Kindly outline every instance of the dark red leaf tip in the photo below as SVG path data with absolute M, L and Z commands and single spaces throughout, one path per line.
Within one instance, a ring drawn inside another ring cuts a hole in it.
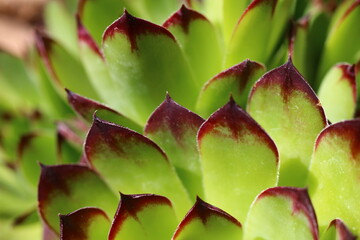
M 217 135 L 221 137 L 230 137 L 237 141 L 241 141 L 242 135 L 250 133 L 258 137 L 259 141 L 263 141 L 273 152 L 276 157 L 278 164 L 278 151 L 276 146 L 274 142 L 270 137 L 254 119 L 238 106 L 231 96 L 229 102 L 210 116 L 203 124 L 199 129 L 197 138 L 199 146 L 201 146 L 201 142 L 204 136 L 210 133 Z M 220 130 L 224 128 L 228 128 L 231 132 L 231 136 L 226 135 Z
M 41 164 L 41 171 L 39 183 L 38 188 L 38 203 L 40 215 L 41 215 L 43 220 L 50 226 L 46 220 L 45 215 L 43 211 L 48 203 L 49 199 L 53 197 L 55 193 L 56 194 L 60 192 L 64 193 L 66 195 L 70 194 L 69 183 L 72 179 L 77 178 L 82 175 L 88 173 L 93 174 L 97 174 L 87 167 L 74 164 L 69 164 L 48 166 Z
M 152 205 L 164 205 L 172 207 L 171 201 L 164 197 L 159 195 L 151 194 L 125 195 L 127 194 L 120 193 L 121 199 L 117 210 L 109 234 L 109 240 L 113 240 L 116 238 L 116 234 L 121 230 L 122 225 L 127 218 L 131 217 L 138 221 L 139 221 L 137 214 L 144 209 Z M 156 217 L 158 216 L 153 216 Z
M 144 131 L 145 135 L 157 132 L 158 131 L 170 131 L 178 143 L 181 143 L 183 138 L 188 131 L 193 131 L 196 133 L 201 125 L 204 121 L 204 119 L 187 109 L 178 104 L 172 99 L 168 93 L 167 94 L 165 100 L 160 105 L 152 114 L 146 124 Z
M 279 86 L 281 91 L 281 95 L 285 104 L 288 102 L 291 96 L 294 91 L 298 91 L 304 93 L 307 97 L 316 107 L 321 115 L 325 127 L 326 123 L 326 119 L 324 111 L 318 98 L 313 90 L 303 77 L 298 71 L 295 67 L 292 62 L 291 56 L 289 56 L 288 62 L 283 65 L 268 72 L 256 82 L 253 88 L 250 93 L 249 99 L 251 99 L 258 88 L 270 88 L 274 86 Z
M 200 219 L 204 226 L 205 225 L 206 225 L 210 217 L 215 216 L 225 219 L 241 228 L 241 223 L 229 214 L 222 210 L 214 206 L 207 203 L 198 197 L 197 196 L 196 202 L 179 225 L 176 230 L 174 235 L 172 239 L 176 239 L 179 235 L 186 227 L 188 225 L 195 219 Z
M 189 32 L 189 27 L 190 23 L 196 20 L 208 21 L 205 16 L 196 11 L 192 10 L 188 8 L 183 4 L 180 9 L 176 12 L 167 20 L 165 22 L 162 26 L 168 29 L 172 26 L 177 25 L 181 26 L 184 32 L 187 33 Z
M 359 161 L 360 161 L 359 155 L 360 153 L 360 119 L 353 119 L 355 120 L 350 120 L 336 123 L 329 126 L 322 131 L 320 133 L 317 139 L 316 138 L 315 148 L 315 152 L 323 139 L 323 138 L 327 136 L 333 137 L 340 137 L 349 142 L 351 151 L 351 154 L 354 160 Z
M 270 188 L 265 190 L 257 197 L 256 202 L 263 198 L 268 197 L 284 197 L 292 201 L 292 209 L 294 214 L 301 212 L 306 216 L 310 224 L 313 238 L 317 240 L 319 235 L 316 215 L 312 204 L 306 188 L 284 187 L 276 187 Z
M 274 13 L 277 2 L 277 0 L 253 0 L 248 7 L 247 7 L 242 15 L 239 20 L 238 23 L 238 25 L 248 12 L 256 7 L 261 4 L 267 4 L 271 6 L 272 8 L 272 14 Z
M 21 137 L 20 142 L 18 146 L 17 152 L 18 154 L 18 158 L 21 159 L 25 150 L 30 144 L 31 142 L 37 135 L 36 133 L 29 133 Z
M 100 50 L 96 43 L 92 37 L 82 23 L 79 15 L 76 15 L 77 25 L 78 38 L 81 44 L 82 43 L 88 45 L 92 50 L 102 58 L 103 58 L 103 55 Z
M 349 82 L 349 83 L 352 88 L 353 99 L 356 104 L 357 98 L 357 86 L 355 72 L 355 65 L 352 65 L 344 63 L 343 64 L 339 64 L 335 67 L 338 67 L 342 72 L 342 77 L 341 79 Z
M 139 36 L 146 34 L 159 35 L 167 36 L 174 41 L 176 41 L 174 36 L 166 29 L 163 27 L 142 19 L 134 17 L 125 10 L 123 15 L 118 19 L 111 24 L 105 31 L 103 37 L 103 41 L 105 41 L 109 38 L 114 38 L 115 34 L 120 33 L 126 35 L 130 42 L 132 51 L 138 50 L 137 39 L 138 41 Z
M 351 232 L 343 222 L 339 219 L 335 219 L 330 223 L 329 228 L 332 227 L 334 227 L 336 230 L 338 237 L 339 240 L 356 240 L 357 238 L 356 236 L 351 233 Z
M 60 222 L 60 239 L 75 240 L 85 240 L 89 238 L 87 232 L 90 224 L 95 217 L 101 216 L 111 222 L 105 212 L 98 208 L 92 207 L 85 207 L 65 215 L 59 214 Z
M 119 113 L 108 107 L 100 103 L 82 96 L 77 94 L 73 92 L 68 89 L 64 89 L 67 93 L 67 97 L 68 101 L 71 106 L 75 111 L 77 113 L 82 117 L 88 121 L 91 122 L 93 119 L 93 115 L 96 110 L 98 110 L 103 109 L 114 113 L 120 115 Z
M 242 93 L 246 86 L 252 74 L 256 71 L 261 69 L 265 70 L 265 66 L 259 63 L 247 59 L 242 62 L 220 73 L 207 82 L 203 89 L 204 90 L 205 90 L 214 82 L 219 81 L 224 78 L 230 77 L 234 77 L 237 79 L 235 80 L 239 82 L 239 93 Z
M 118 125 L 110 122 L 105 121 L 101 119 L 94 115 L 93 123 L 90 129 L 86 139 L 84 147 L 85 151 L 86 157 L 92 165 L 93 156 L 100 152 L 107 150 L 111 151 L 111 153 L 117 155 L 117 156 L 126 158 L 125 149 L 127 148 L 127 144 L 133 144 L 136 142 L 140 143 L 141 142 L 154 149 L 160 153 L 168 163 L 168 158 L 162 149 L 155 143 L 148 138 L 132 130 Z

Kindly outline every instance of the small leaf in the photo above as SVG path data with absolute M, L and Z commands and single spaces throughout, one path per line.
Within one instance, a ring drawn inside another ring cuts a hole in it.
M 250 90 L 253 85 L 265 72 L 265 67 L 261 64 L 249 60 L 245 60 L 239 64 L 232 67 L 215 76 L 205 84 L 201 91 L 198 99 L 196 109 L 204 116 L 208 116 L 227 102 L 231 93 L 235 100 L 241 107 L 245 108 L 246 104 Z
M 83 67 L 80 62 L 76 58 L 71 55 L 60 45 L 50 38 L 38 32 L 37 31 L 36 40 L 36 45 L 40 55 L 46 67 L 50 77 L 51 77 L 55 84 L 57 84 L 59 88 L 68 88 L 80 93 L 82 95 L 90 97 L 94 99 L 99 99 L 97 94 L 90 83 L 88 78 Z
M 273 141 L 266 133 L 253 119 L 237 106 L 232 98 L 228 103 L 213 114 L 209 118 L 200 128 L 198 134 L 198 143 L 200 154 L 204 181 L 205 197 L 208 201 L 226 211 L 241 221 L 244 221 L 251 203 L 255 197 L 263 190 L 277 184 L 278 164 L 278 154 L 277 149 Z
M 87 208 L 82 208 L 66 215 L 60 215 L 60 240 L 98 240 L 107 238 L 108 230 L 110 226 L 110 221 L 108 217 L 105 212 L 98 208 L 90 207 L 85 207 Z
M 353 118 L 355 112 L 357 100 L 357 85 L 355 77 L 355 70 L 354 65 L 344 64 L 338 64 L 333 67 L 325 76 L 320 87 L 318 95 L 321 102 L 327 115 L 328 119 L 333 123 L 343 120 L 349 119 Z
M 207 20 L 205 16 L 182 5 L 182 7 L 167 20 L 163 25 L 166 28 L 175 36 L 186 56 L 189 62 L 198 86 L 199 88 L 211 77 L 220 71 L 222 66 L 222 53 L 220 49 L 220 44 L 213 25 Z
M 197 148 L 196 138 L 197 132 L 200 126 L 204 121 L 201 117 L 177 104 L 167 95 L 165 100 L 154 112 L 150 117 L 144 131 L 145 135 L 157 143 L 165 151 L 171 162 L 174 166 L 179 177 L 190 194 L 192 199 L 199 195 L 203 195 L 202 179 L 199 155 Z
M 170 239 L 171 236 L 176 226 L 177 222 L 176 216 L 173 209 L 170 201 L 166 198 L 162 196 L 146 194 L 140 195 L 127 195 L 121 194 L 121 200 L 109 233 L 109 240 L 132 239 L 145 239 L 149 240 Z
M 359 183 L 360 171 L 360 157 L 359 153 L 360 145 L 360 120 L 342 121 L 341 122 L 331 125 L 323 130 L 317 138 L 314 152 L 309 171 L 310 171 L 309 188 L 313 203 L 318 215 L 319 225 L 322 227 L 326 227 L 330 221 L 336 218 L 342 219 L 347 225 L 353 233 L 360 235 L 360 208 L 358 201 L 360 198 L 360 187 Z
M 179 225 L 172 239 L 174 240 L 191 239 L 205 239 L 209 240 L 222 239 L 227 239 L 242 240 L 242 233 L 241 224 L 233 217 L 220 209 L 205 202 L 198 197 L 195 204 L 182 221 Z
M 265 74 L 254 86 L 249 96 L 248 109 L 249 114 L 257 121 L 274 140 L 279 150 L 280 158 L 280 174 L 279 185 L 304 186 L 315 139 L 319 133 L 326 125 L 326 120 L 323 108 L 322 108 L 316 95 L 289 59 L 287 63 Z
M 275 187 L 263 191 L 256 199 L 252 205 L 246 221 L 244 225 L 244 239 L 294 239 L 298 240 L 302 239 L 306 240 L 311 239 L 318 240 L 318 228 L 315 213 L 306 189 L 293 188 L 289 187 Z
M 56 165 L 54 166 L 42 166 L 38 190 L 39 212 L 43 220 L 55 233 L 59 234 L 59 221 L 58 214 L 67 214 L 83 207 L 90 206 L 97 207 L 103 209 L 108 215 L 112 215 L 115 211 L 116 204 L 118 200 L 114 194 L 94 171 L 85 166 L 73 165 Z
M 348 62 L 354 64 L 359 60 L 360 46 L 360 42 L 356 40 L 359 35 L 360 37 L 360 27 L 355 27 L 360 21 L 360 0 L 354 0 L 350 6 L 344 11 L 341 9 L 338 10 L 342 13 L 341 17 L 337 17 L 337 22 L 332 24 L 332 26 L 329 30 L 328 36 L 326 40 L 317 78 L 317 86 L 319 86 L 324 76 L 334 64 L 341 62 Z M 342 48 L 339 46 L 347 46 Z
M 175 211 L 179 217 L 183 215 L 189 207 L 190 203 L 187 193 L 163 151 L 153 142 L 149 139 L 135 132 L 117 125 L 95 118 L 86 140 L 85 145 L 86 157 L 93 168 L 103 176 L 105 180 L 114 191 L 120 191 L 129 194 L 136 194 L 146 192 L 162 195 L 168 197 L 173 202 Z
M 121 111 L 127 116 L 140 124 L 144 125 L 148 117 L 155 108 L 161 103 L 166 91 L 172 93 L 175 100 L 189 109 L 193 109 L 197 94 L 197 89 L 195 83 L 187 62 L 181 50 L 174 37 L 169 31 L 162 27 L 132 16 L 126 10 L 123 15 L 106 29 L 103 38 L 103 43 L 104 53 L 111 76 L 115 80 L 119 90 L 118 96 L 121 96 L 121 100 L 124 107 Z
M 96 111 L 96 115 L 107 120 L 123 126 L 128 127 L 135 130 L 140 132 L 141 128 L 140 126 L 114 110 L 100 103 L 87 98 L 81 96 L 70 91 L 70 90 L 66 89 L 68 101 L 74 110 L 85 120 L 89 123 L 92 123 L 94 114 Z
M 326 230 L 324 234 L 322 235 L 320 239 L 323 240 L 355 240 L 358 238 L 357 237 L 353 235 L 343 222 L 339 219 L 336 219 L 332 221 L 329 226 Z

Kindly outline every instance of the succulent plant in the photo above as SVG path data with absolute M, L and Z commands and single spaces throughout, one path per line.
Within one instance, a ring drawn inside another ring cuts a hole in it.
M 359 198 L 359 120 L 351 120 L 357 113 L 360 48 L 359 41 L 360 1 L 349 0 L 338 3 L 334 1 L 259 0 L 247 1 L 185 1 L 185 6 L 177 1 L 141 1 L 81 0 L 68 2 L 68 9 L 56 1 L 50 2 L 45 12 L 46 28 L 37 32 L 37 53 L 31 56 L 31 65 L 27 69 L 36 81 L 35 89 L 28 92 L 32 97 L 40 93 L 29 109 L 39 106 L 46 119 L 38 127 L 30 126 L 24 132 L 8 134 L 20 140 L 17 167 L 29 186 L 38 186 L 38 209 L 44 229 L 44 239 L 187 239 L 355 239 L 360 233 Z M 29 210 L 21 219 L 26 220 L 35 214 Z M 58 120 L 56 127 L 57 135 L 49 133 L 55 131 L 50 122 Z M 66 98 L 78 117 L 64 104 Z M 10 121 L 12 129 L 18 130 L 16 121 Z M 126 11 L 114 22 L 123 7 Z M 12 140 L 14 147 L 19 140 Z

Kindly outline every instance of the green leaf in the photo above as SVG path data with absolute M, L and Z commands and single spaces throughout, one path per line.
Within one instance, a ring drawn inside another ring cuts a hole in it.
M 196 107 L 198 112 L 203 116 L 208 116 L 227 102 L 230 94 L 231 94 L 237 103 L 243 108 L 245 108 L 249 93 L 253 85 L 265 72 L 265 67 L 261 64 L 251 61 L 247 59 L 239 64 L 232 67 L 215 76 L 206 83 L 202 89 L 199 96 Z
M 200 162 L 197 147 L 196 138 L 197 132 L 204 119 L 179 105 L 171 99 L 169 95 L 167 95 L 165 100 L 154 112 L 150 117 L 145 127 L 144 134 L 158 144 L 165 151 L 182 182 L 188 191 L 192 200 L 198 195 L 203 195 L 202 178 Z
M 284 32 L 292 10 L 293 1 L 285 0 L 280 1 L 274 0 L 254 0 L 247 8 L 239 20 L 235 28 L 229 44 L 229 48 L 227 54 L 225 67 L 229 67 L 238 63 L 248 58 L 258 62 L 267 63 L 274 51 L 277 44 Z
M 355 77 L 355 69 L 354 65 L 344 64 L 338 64 L 331 68 L 324 78 L 320 87 L 318 95 L 324 109 L 329 120 L 333 123 L 343 120 L 352 119 L 354 115 L 356 107 L 357 99 L 357 85 Z
M 63 122 L 58 122 L 57 125 L 57 137 L 56 141 L 57 159 L 59 163 L 78 163 L 81 158 L 82 147 L 83 143 L 83 138 L 82 138 L 75 132 L 73 130 L 69 125 Z M 79 123 L 77 127 L 82 128 L 87 128 L 80 123 Z M 85 129 L 80 129 L 83 130 Z
M 219 207 L 234 216 L 241 221 L 244 221 L 252 200 L 263 190 L 276 185 L 278 177 L 278 154 L 277 149 L 273 141 L 266 133 L 250 116 L 237 106 L 232 98 L 228 103 L 213 114 L 209 118 L 200 128 L 198 134 L 198 143 L 203 173 L 205 196 L 206 200 Z
M 180 224 L 177 229 L 172 239 L 175 240 L 205 239 L 209 240 L 222 239 L 242 240 L 242 233 L 241 224 L 236 219 L 220 209 L 207 203 L 203 201 L 198 197 L 195 204 Z
M 355 240 L 358 238 L 357 237 L 353 235 L 343 222 L 340 219 L 336 219 L 332 221 L 329 226 L 326 230 L 322 235 L 320 239 L 321 240 Z
M 66 165 L 44 166 L 42 164 L 41 173 L 38 189 L 39 212 L 43 220 L 55 233 L 59 234 L 59 219 L 58 214 L 67 214 L 83 207 L 90 206 L 97 207 L 103 209 L 107 215 L 112 215 L 115 211 L 118 199 L 116 196 L 96 173 L 87 167 L 76 165 Z
M 354 64 L 359 60 L 360 48 L 360 42 L 356 40 L 359 35 L 360 37 L 360 27 L 355 27 L 360 21 L 360 1 L 355 0 L 339 18 L 337 22 L 333 24 L 329 31 L 325 44 L 320 66 L 317 78 L 317 86 L 320 85 L 321 80 L 329 69 L 334 65 L 339 62 L 348 62 Z M 340 47 L 345 46 L 347 47 Z
M 164 28 L 141 19 L 135 18 L 125 11 L 124 15 L 107 28 L 104 34 L 103 41 L 104 53 L 111 75 L 119 87 L 119 93 L 123 106 L 122 113 L 142 125 L 144 125 L 147 118 L 156 107 L 161 103 L 166 91 L 172 93 L 175 100 L 189 109 L 193 109 L 197 93 L 194 80 L 184 56 L 173 35 Z
M 69 54 L 63 47 L 50 38 L 40 33 L 37 33 L 36 42 L 37 48 L 50 76 L 56 85 L 61 89 L 65 87 L 71 89 L 76 92 L 82 95 L 87 96 L 93 99 L 99 99 L 97 94 L 90 83 L 88 78 L 83 67 L 78 59 Z
M 276 187 L 265 190 L 258 196 L 252 205 L 246 221 L 244 225 L 244 239 L 282 239 L 307 240 L 311 239 L 316 240 L 318 239 L 318 226 L 316 220 L 316 216 L 306 189 L 293 188 L 289 187 Z
M 168 160 L 164 152 L 153 142 L 149 139 L 135 132 L 117 125 L 99 119 L 95 117 L 93 124 L 88 134 L 85 144 L 85 151 L 87 159 L 93 168 L 103 176 L 105 180 L 114 191 L 120 191 L 127 194 L 135 194 L 147 192 L 162 195 L 168 197 L 173 203 L 178 217 L 183 216 L 189 207 L 190 202 L 186 191 Z
M 177 223 L 176 216 L 171 203 L 168 199 L 162 196 L 146 194 L 140 195 L 127 195 L 121 194 L 121 200 L 109 233 L 109 240 L 134 239 L 139 239 L 137 240 L 145 239 L 149 240 L 170 239 Z
M 199 88 L 211 77 L 220 71 L 222 66 L 222 53 L 220 49 L 220 44 L 217 37 L 214 26 L 201 14 L 182 5 L 182 7 L 167 20 L 163 25 L 166 28 L 174 35 L 188 60 Z
M 66 89 L 68 101 L 72 108 L 88 123 L 92 123 L 95 111 L 98 117 L 102 118 L 122 126 L 128 127 L 139 132 L 143 131 L 140 126 L 119 113 L 112 109 L 100 103 L 87 98 L 81 96 L 70 91 L 70 90 Z
M 326 227 L 330 221 L 336 218 L 342 219 L 349 227 L 352 232 L 359 235 L 360 233 L 360 207 L 358 203 L 360 196 L 360 186 L 358 181 L 360 174 L 360 157 L 359 153 L 360 145 L 360 120 L 351 120 L 337 123 L 329 126 L 321 132 L 316 141 L 315 148 L 310 167 L 309 189 L 312 200 L 318 216 L 319 226 Z
M 26 179 L 33 187 L 37 186 L 40 174 L 40 169 L 38 163 L 47 164 L 56 164 L 56 149 L 55 136 L 50 134 L 44 133 L 30 133 L 23 136 L 20 141 L 18 151 L 18 155 L 20 162 L 21 170 L 24 175 Z
M 279 185 L 304 186 L 314 144 L 316 137 L 319 133 L 327 124 L 323 108 L 322 108 L 316 95 L 289 59 L 287 63 L 266 73 L 254 86 L 250 94 L 247 109 L 249 113 L 265 130 L 274 140 L 279 150 L 280 158 L 280 174 Z
M 110 221 L 108 217 L 105 212 L 98 208 L 90 207 L 86 207 L 75 211 L 66 215 L 60 215 L 60 239 L 63 240 L 80 240 L 78 239 L 95 240 L 106 239 L 108 234 L 108 230 L 110 226 Z

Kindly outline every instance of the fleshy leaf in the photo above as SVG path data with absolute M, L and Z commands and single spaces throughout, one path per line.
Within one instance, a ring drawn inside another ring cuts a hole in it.
M 177 223 L 177 219 L 175 213 L 169 200 L 163 196 L 146 194 L 140 195 L 127 195 L 121 194 L 121 200 L 109 233 L 109 240 L 134 239 L 145 239 L 149 240 L 170 239 L 171 235 L 172 235 Z
M 352 234 L 343 222 L 339 219 L 336 219 L 332 221 L 327 229 L 323 234 L 320 239 L 323 240 L 355 240 L 358 238 Z
M 40 173 L 38 162 L 45 164 L 56 164 L 56 149 L 55 138 L 49 134 L 43 133 L 30 133 L 23 136 L 20 141 L 18 151 L 18 156 L 20 161 L 21 167 L 22 172 L 29 183 L 35 187 L 37 186 Z
M 178 227 L 172 239 L 174 240 L 197 239 L 205 239 L 209 240 L 222 239 L 242 240 L 242 233 L 241 224 L 236 219 L 220 209 L 207 203 L 203 201 L 198 197 L 195 204 L 185 217 Z
M 285 28 L 292 9 L 293 1 L 261 0 L 253 0 L 250 4 L 240 18 L 235 28 L 229 44 L 229 48 L 227 54 L 225 67 L 229 67 L 238 63 L 248 58 L 258 62 L 265 63 L 268 61 L 275 49 L 274 49 Z
M 324 112 L 318 99 L 314 92 L 301 75 L 289 60 L 287 63 L 265 74 L 254 86 L 250 94 L 247 109 L 249 113 L 265 130 L 274 140 L 279 150 L 280 158 L 280 174 L 279 185 L 304 186 L 307 173 L 315 140 L 320 131 L 326 126 L 326 120 Z
M 194 76 L 196 80 L 196 84 L 200 87 L 211 77 L 221 70 L 222 62 L 222 53 L 220 49 L 220 44 L 213 25 L 207 20 L 205 16 L 193 10 L 188 9 L 184 4 L 182 7 L 167 20 L 163 25 L 166 28 L 175 36 L 186 56 L 194 73 Z
M 278 177 L 278 154 L 277 149 L 273 141 L 266 133 L 250 116 L 237 106 L 232 98 L 226 105 L 214 113 L 200 128 L 198 134 L 198 143 L 203 173 L 205 197 L 208 201 L 224 210 L 234 216 L 241 221 L 244 221 L 252 200 L 263 190 L 276 185 Z
M 309 239 L 318 240 L 318 227 L 315 213 L 306 189 L 287 187 L 275 187 L 263 191 L 256 199 L 252 205 L 243 229 L 244 233 L 244 239 L 294 239 L 298 240 L 302 239 L 307 240 Z
M 70 90 L 66 89 L 68 101 L 74 110 L 85 120 L 89 123 L 92 123 L 95 111 L 97 116 L 122 126 L 128 127 L 132 129 L 141 132 L 141 127 L 137 124 L 132 121 L 114 110 L 100 103 L 87 98 L 81 96 L 70 91 Z
M 360 34 L 360 27 L 355 27 L 360 21 L 360 0 L 354 0 L 352 4 L 343 12 L 341 17 L 338 17 L 337 22 L 333 24 L 329 31 L 328 36 L 326 40 L 322 57 L 317 79 L 317 86 L 319 86 L 322 79 L 332 66 L 339 62 L 344 62 L 355 63 L 359 60 L 360 48 L 360 42 L 356 40 Z M 347 46 L 340 49 L 338 46 Z
M 179 105 L 171 99 L 169 95 L 167 95 L 165 100 L 154 112 L 150 117 L 144 131 L 145 135 L 158 144 L 166 153 L 170 161 L 174 166 L 179 177 L 190 194 L 191 199 L 193 199 L 198 195 L 203 195 L 202 179 L 199 155 L 197 148 L 196 138 L 197 132 L 204 119 Z
M 118 199 L 116 196 L 96 173 L 87 167 L 76 165 L 59 165 L 55 166 L 42 166 L 38 190 L 39 211 L 42 218 L 47 225 L 55 232 L 59 234 L 59 219 L 58 214 L 67 214 L 83 207 L 90 206 L 97 207 L 103 209 L 108 215 L 112 215 L 115 211 L 116 206 Z
M 108 232 L 110 225 L 110 221 L 108 217 L 105 212 L 98 208 L 86 207 L 87 208 L 82 208 L 66 215 L 60 215 L 60 240 L 98 240 L 107 238 Z
M 90 97 L 94 99 L 99 99 L 97 94 L 90 83 L 90 82 L 81 63 L 74 57 L 70 54 L 60 45 L 50 38 L 38 32 L 36 38 L 36 42 L 37 48 L 50 76 L 57 85 L 61 88 L 65 87 L 73 90 L 81 94 L 81 95 Z
M 57 158 L 59 163 L 79 163 L 79 161 L 81 154 L 81 148 L 83 144 L 83 139 L 74 132 L 66 123 L 62 122 L 58 122 L 57 125 L 57 135 L 56 142 Z
M 355 112 L 357 100 L 357 86 L 355 76 L 355 72 L 354 65 L 344 64 L 338 64 L 331 69 L 327 74 L 321 84 L 318 95 L 321 102 L 329 120 L 333 123 L 343 120 L 349 119 L 353 118 Z
M 360 120 L 351 120 L 337 123 L 329 126 L 321 132 L 317 139 L 313 156 L 310 167 L 309 188 L 313 203 L 318 215 L 319 225 L 325 228 L 329 222 L 336 218 L 340 218 L 345 222 L 353 233 L 360 235 L 360 208 L 358 201 L 360 198 L 360 187 L 359 183 L 360 171 L 360 157 L 359 153 L 360 145 Z
M 144 125 L 148 117 L 155 108 L 161 103 L 166 91 L 170 92 L 175 100 L 189 109 L 193 109 L 195 102 L 198 88 L 195 87 L 195 83 L 187 62 L 181 50 L 174 37 L 169 31 L 162 27 L 132 16 L 126 10 L 123 15 L 105 30 L 103 41 L 103 45 L 105 57 L 112 77 L 115 80 L 118 87 L 122 105 L 121 112 L 138 123 Z
M 103 176 L 105 180 L 114 191 L 120 191 L 127 194 L 150 193 L 158 194 L 168 197 L 173 203 L 175 211 L 179 217 L 183 215 L 189 207 L 190 202 L 186 191 L 168 160 L 164 152 L 153 142 L 149 139 L 129 129 L 95 118 L 86 140 L 85 145 L 85 154 L 92 167 Z
M 255 81 L 259 79 L 265 72 L 265 67 L 261 64 L 249 60 L 245 60 L 239 64 L 232 67 L 217 75 L 207 82 L 202 89 L 199 96 L 196 108 L 203 116 L 208 116 L 220 107 L 224 105 L 228 100 L 231 93 L 235 100 L 241 107 L 245 108 L 249 93 Z

